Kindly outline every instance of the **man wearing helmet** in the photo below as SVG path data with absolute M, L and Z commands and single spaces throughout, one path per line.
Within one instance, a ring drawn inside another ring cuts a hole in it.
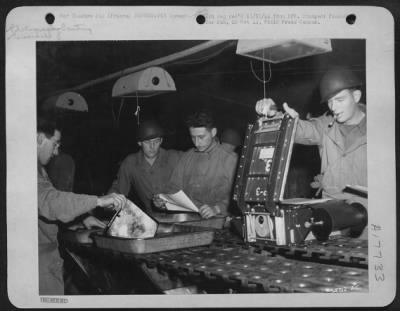
M 348 185 L 355 185 L 367 187 L 367 150 L 366 127 L 366 106 L 360 102 L 362 94 L 360 88 L 362 83 L 354 73 L 346 68 L 336 68 L 327 72 L 323 77 L 320 84 L 321 102 L 328 104 L 330 112 L 312 120 L 299 120 L 296 132 L 295 142 L 308 145 L 318 145 L 321 158 L 321 173 L 318 177 L 316 182 L 322 190 L 322 196 L 327 198 L 344 199 L 351 201 L 360 199 L 342 191 Z M 299 117 L 297 112 L 284 103 L 282 108 L 293 118 Z M 256 111 L 261 111 L 266 108 L 262 100 L 256 103 Z
M 127 196 L 133 189 L 141 202 L 135 202 L 147 213 L 152 214 L 152 199 L 154 195 L 160 193 L 169 179 L 174 168 L 178 162 L 182 152 L 174 150 L 166 150 L 161 147 L 163 139 L 163 131 L 160 125 L 156 121 L 148 120 L 140 123 L 137 133 L 137 139 L 140 150 L 136 153 L 128 155 L 123 161 L 119 169 L 116 180 L 113 183 L 108 193 L 114 192 L 123 194 Z

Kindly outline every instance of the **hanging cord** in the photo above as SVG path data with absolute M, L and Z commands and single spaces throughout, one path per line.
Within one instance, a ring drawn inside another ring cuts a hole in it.
M 265 60 L 264 62 L 265 57 L 264 56 L 265 51 L 264 49 L 262 50 L 263 56 L 263 63 L 262 61 L 263 67 L 263 86 L 264 96 L 264 100 L 266 97 L 266 88 L 265 71 Z M 271 69 L 269 64 L 270 75 L 269 78 L 269 82 L 271 79 Z
M 114 106 L 112 102 L 111 104 L 111 113 L 114 125 L 116 128 L 119 124 L 119 120 L 121 113 L 122 107 L 124 104 L 124 99 L 122 96 L 121 101 L 121 103 L 119 105 L 118 115 L 116 117 L 114 110 Z
M 139 116 L 140 112 L 139 99 L 137 92 L 136 93 L 136 102 L 137 106 L 136 111 L 134 114 L 137 118 L 137 123 L 139 126 L 140 122 L 140 114 Z
M 117 120 L 117 126 L 118 126 L 120 121 L 120 117 L 123 105 L 124 105 L 125 99 L 123 96 L 121 99 L 121 101 L 118 113 Z
M 263 49 L 262 68 L 262 79 L 258 77 L 256 73 L 253 68 L 252 61 L 250 61 L 251 70 L 253 74 L 256 78 L 259 81 L 263 83 L 263 96 L 264 94 L 263 100 L 263 104 L 265 105 L 262 109 L 261 108 L 262 112 L 257 110 L 260 108 L 256 108 L 256 109 L 257 113 L 270 117 L 276 116 L 277 110 L 276 106 L 274 102 L 271 98 L 267 99 L 266 92 L 266 84 L 270 82 L 272 78 L 272 74 L 271 65 L 272 64 L 268 63 L 269 67 L 269 76 L 268 80 L 266 80 L 265 73 L 265 62 L 264 51 Z M 258 120 L 261 122 L 261 119 Z
M 119 121 L 122 108 L 122 107 L 124 104 L 124 96 L 123 98 L 122 96 L 121 101 L 119 108 L 118 114 L 116 117 L 114 110 L 113 103 L 111 103 L 111 110 L 113 122 L 115 127 L 117 127 L 119 125 Z
M 112 118 L 114 126 L 116 126 L 116 118 L 114 110 L 114 104 L 115 103 L 111 102 L 111 110 Z
M 264 61 L 262 62 L 263 68 L 263 86 L 264 98 L 266 98 L 266 89 L 265 74 L 265 63 Z M 263 51 L 263 57 L 264 55 L 264 49 Z
M 118 114 L 116 117 L 114 111 L 113 104 L 111 107 L 111 111 L 114 124 L 114 126 L 118 126 L 119 124 L 121 113 L 123 107 L 125 102 L 125 98 L 123 97 L 122 96 L 119 108 Z M 138 96 L 137 91 L 136 93 L 136 102 L 137 106 L 136 110 L 134 114 L 137 118 L 137 123 L 139 126 L 139 118 L 140 108 Z
M 272 74 L 271 65 L 272 64 L 268 63 L 269 71 L 269 77 L 267 81 L 265 78 L 265 63 L 263 60 L 263 77 L 261 78 L 257 75 L 253 67 L 253 64 L 251 59 L 250 63 L 251 71 L 254 76 L 259 82 L 263 83 L 263 86 L 264 98 L 266 98 L 266 84 L 270 82 L 272 78 Z

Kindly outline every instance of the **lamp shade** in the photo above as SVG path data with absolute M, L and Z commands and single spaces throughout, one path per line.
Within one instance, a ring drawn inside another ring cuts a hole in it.
M 124 76 L 118 79 L 115 83 L 112 90 L 112 97 L 148 97 L 156 95 L 165 92 L 176 91 L 175 83 L 169 73 L 160 67 L 149 67 L 147 69 Z
M 56 108 L 59 109 L 76 111 L 83 112 L 88 111 L 88 106 L 86 101 L 84 97 L 78 93 L 72 91 L 68 91 L 49 97 L 44 101 L 42 109 L 45 111 L 52 110 Z

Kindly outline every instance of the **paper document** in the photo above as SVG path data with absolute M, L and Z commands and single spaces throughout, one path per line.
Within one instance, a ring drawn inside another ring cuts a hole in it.
M 179 192 L 172 194 L 159 194 L 160 198 L 166 201 L 166 209 L 170 211 L 179 211 L 192 212 L 196 212 L 200 213 L 198 208 L 186 194 L 181 190 Z

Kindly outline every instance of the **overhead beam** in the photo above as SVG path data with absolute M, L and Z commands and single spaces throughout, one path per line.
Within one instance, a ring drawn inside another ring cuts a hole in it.
M 139 65 L 127 68 L 121 71 L 106 75 L 106 76 L 89 81 L 71 88 L 70 90 L 77 91 L 90 87 L 94 86 L 101 83 L 109 80 L 116 79 L 128 74 L 134 73 L 152 66 L 157 66 L 169 63 L 177 60 L 200 52 L 229 41 L 230 40 L 211 40 L 182 51 L 178 52 L 156 59 L 143 63 Z M 236 44 L 236 42 L 232 42 L 232 44 Z

